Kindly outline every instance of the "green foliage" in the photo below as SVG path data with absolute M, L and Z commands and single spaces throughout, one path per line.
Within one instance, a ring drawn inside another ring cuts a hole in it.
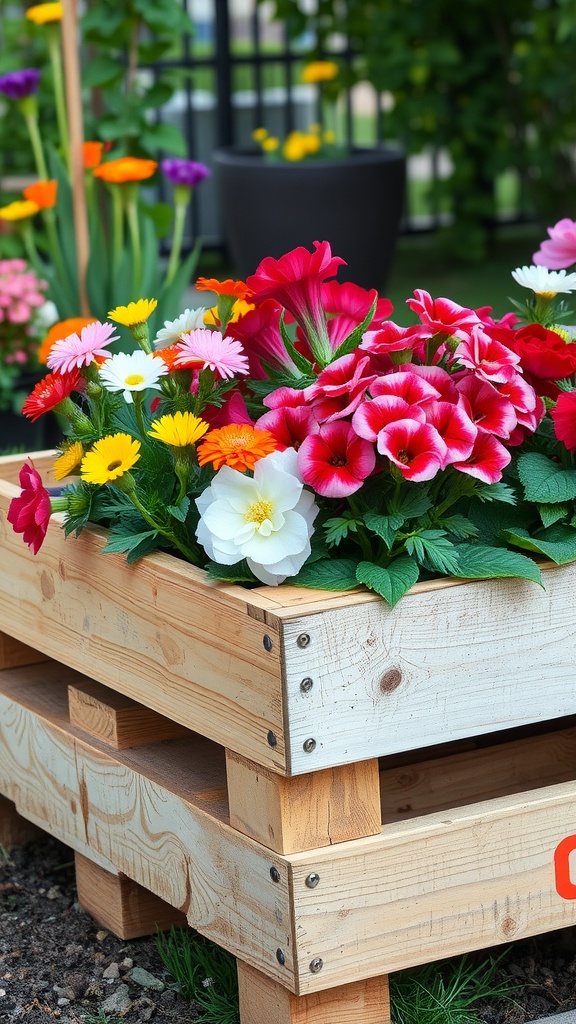
M 236 963 L 232 955 L 189 929 L 172 929 L 170 933 L 157 933 L 157 948 L 162 961 L 173 976 L 183 998 L 196 1004 L 201 1011 L 197 1019 L 200 1024 L 239 1024 L 238 989 Z
M 391 1014 L 394 1024 L 479 1024 L 483 1018 L 478 1014 L 483 1004 L 490 1000 L 510 999 L 515 987 L 511 980 L 495 978 L 495 973 L 499 963 L 506 954 L 506 950 L 499 956 L 478 962 L 474 957 L 466 956 L 393 974 L 390 979 Z

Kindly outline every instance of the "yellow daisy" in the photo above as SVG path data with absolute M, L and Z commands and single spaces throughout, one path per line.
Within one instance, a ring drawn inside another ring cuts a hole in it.
M 16 221 L 23 220 L 32 216 L 39 212 L 40 206 L 31 200 L 17 200 L 7 205 L 0 208 L 0 219 L 7 221 Z
M 119 306 L 108 313 L 108 317 L 112 320 L 129 328 L 145 323 L 156 308 L 158 303 L 156 299 L 141 299 L 124 306 Z
M 170 446 L 179 448 L 192 445 L 205 434 L 210 425 L 190 412 L 183 412 L 179 411 L 173 414 L 167 414 L 160 417 L 151 424 L 152 429 L 148 432 L 150 436 Z
M 56 480 L 60 480 L 74 473 L 79 467 L 84 455 L 84 448 L 80 441 L 74 441 L 69 445 L 55 461 L 53 469 L 53 474 Z
M 36 24 L 41 25 L 58 22 L 62 20 L 63 14 L 63 6 L 61 2 L 46 2 L 30 7 L 26 12 L 26 18 Z
M 81 464 L 81 476 L 87 482 L 93 484 L 105 484 L 116 480 L 133 467 L 136 462 L 140 457 L 140 442 L 125 433 L 118 433 L 113 435 L 109 435 L 98 441 L 84 457 Z

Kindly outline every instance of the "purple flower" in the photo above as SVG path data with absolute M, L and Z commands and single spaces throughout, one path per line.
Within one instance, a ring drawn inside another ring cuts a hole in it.
M 173 158 L 164 160 L 161 164 L 162 171 L 174 186 L 179 186 L 194 187 L 211 173 L 208 167 L 202 163 L 184 159 Z
M 26 68 L 17 71 L 6 73 L 0 77 L 0 90 L 9 98 L 13 100 L 21 100 L 37 92 L 41 71 L 31 68 Z

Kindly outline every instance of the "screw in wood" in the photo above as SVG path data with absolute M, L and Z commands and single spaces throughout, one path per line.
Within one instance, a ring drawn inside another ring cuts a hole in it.
M 311 677 L 306 677 L 301 680 L 300 686 L 300 690 L 305 693 L 307 693 L 312 689 L 313 685 L 313 681 Z
M 310 963 L 309 968 L 312 973 L 316 973 L 320 972 L 323 966 L 323 959 L 319 957 L 315 957 Z
M 311 889 L 315 888 L 318 884 L 320 880 L 320 876 L 316 872 L 312 872 L 306 877 L 305 882 L 306 886 Z
M 303 750 L 307 753 L 313 752 L 316 746 L 316 740 L 313 738 L 309 738 L 304 741 L 303 746 Z
M 280 874 L 278 870 L 274 865 L 270 869 L 270 876 L 273 882 L 278 883 L 280 882 Z
M 277 744 L 277 739 L 275 735 L 272 730 L 269 730 L 267 734 L 267 740 L 268 744 L 272 747 L 275 747 Z
M 276 958 L 280 965 L 284 965 L 285 963 L 285 956 L 283 952 L 279 947 L 276 951 Z
M 306 633 L 302 633 L 297 638 L 297 644 L 300 648 L 304 648 L 308 647 L 311 641 L 310 635 Z
M 268 635 L 264 635 L 263 640 L 263 645 L 266 651 L 270 652 L 271 651 L 273 646 L 273 642 L 270 636 Z

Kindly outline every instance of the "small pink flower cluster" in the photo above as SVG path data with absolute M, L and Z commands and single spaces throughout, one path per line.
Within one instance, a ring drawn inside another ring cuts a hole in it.
M 0 353 L 4 363 L 26 365 L 36 348 L 37 339 L 33 324 L 36 312 L 46 302 L 44 294 L 48 284 L 39 278 L 23 259 L 6 259 L 0 261 Z

